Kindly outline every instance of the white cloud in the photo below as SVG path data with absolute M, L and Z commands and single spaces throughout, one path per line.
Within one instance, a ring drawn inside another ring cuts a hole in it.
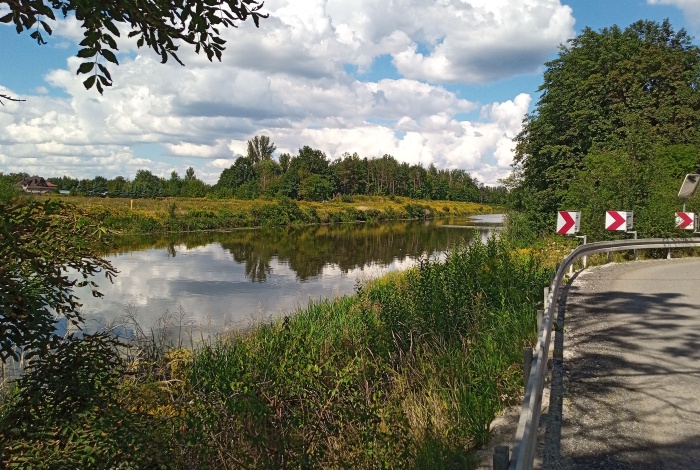
M 232 153 L 226 141 L 222 139 L 218 139 L 214 145 L 198 144 L 194 144 L 186 142 L 180 142 L 176 144 L 165 143 L 165 147 L 173 156 L 187 156 L 199 158 L 211 158 L 232 156 Z
M 212 63 L 183 45 L 179 54 L 186 67 L 171 61 L 164 65 L 151 51 L 135 48 L 133 39 L 121 44 L 120 66 L 110 66 L 115 85 L 101 94 L 83 87 L 84 76 L 75 76 L 81 59 L 69 57 L 65 68 L 47 73 L 46 84 L 63 91 L 66 98 L 52 97 L 50 87 L 42 87 L 23 104 L 9 103 L 0 109 L 0 153 L 3 157 L 1 171 L 35 171 L 48 176 L 63 173 L 80 177 L 97 175 L 133 177 L 137 169 L 146 168 L 165 177 L 170 171 L 193 165 L 199 177 L 213 183 L 222 169 L 231 165 L 238 154 L 245 154 L 247 140 L 258 134 L 269 135 L 280 151 L 294 153 L 305 144 L 323 150 L 332 159 L 347 151 L 374 158 L 388 153 L 402 161 L 480 172 L 494 182 L 491 175 L 506 170 L 512 157 L 512 139 L 518 132 L 531 98 L 525 94 L 500 103 L 487 104 L 454 91 L 447 83 L 476 82 L 499 79 L 536 70 L 561 42 L 574 34 L 571 9 L 556 0 L 445 0 L 440 2 L 359 0 L 351 3 L 339 0 L 272 0 L 265 3 L 270 15 L 257 30 L 248 22 L 223 33 L 228 40 L 222 63 Z M 53 37 L 75 43 L 83 38 L 77 20 L 58 20 Z M 379 78 L 372 64 L 389 57 L 397 69 L 387 78 Z M 364 81 L 345 71 L 348 66 L 374 78 Z M 481 109 L 481 117 L 468 121 L 460 116 Z
M 230 158 L 232 159 L 216 159 L 212 161 L 207 165 L 210 167 L 219 170 L 219 172 L 231 166 L 235 163 L 235 158 Z
M 697 27 L 700 27 L 700 3 L 696 0 L 647 0 L 648 3 L 652 5 L 669 5 L 674 6 L 682 10 L 688 21 Z

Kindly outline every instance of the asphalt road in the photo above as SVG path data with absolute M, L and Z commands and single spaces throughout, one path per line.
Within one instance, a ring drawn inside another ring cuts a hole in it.
M 551 391 L 543 416 L 541 431 L 543 435 L 536 464 L 547 469 L 700 469 L 700 259 L 681 259 L 605 265 L 579 274 L 567 289 L 564 305 L 560 308 L 558 327 L 554 338 L 555 350 L 552 362 Z

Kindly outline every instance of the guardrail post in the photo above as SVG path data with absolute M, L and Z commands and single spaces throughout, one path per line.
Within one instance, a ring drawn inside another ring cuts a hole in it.
M 529 379 L 530 371 L 532 363 L 533 357 L 533 349 L 528 347 L 523 349 L 524 366 L 523 373 L 523 380 L 524 386 L 526 389 Z
M 548 307 L 549 288 L 550 287 L 545 287 L 543 291 L 544 297 L 544 301 L 543 306 L 544 304 L 544 309 L 547 309 Z
M 537 310 L 537 331 L 538 335 L 542 327 L 542 325 L 544 314 L 544 310 Z
M 576 236 L 576 238 L 582 239 L 582 245 L 586 245 L 587 243 L 587 235 L 584 235 L 580 236 Z M 583 269 L 585 270 L 587 267 L 587 256 L 583 256 Z
M 496 446 L 494 450 L 493 459 L 493 470 L 507 470 L 509 465 L 510 455 L 509 457 L 510 450 L 508 446 Z
M 671 249 L 669 247 L 667 254 L 667 259 L 672 259 Z

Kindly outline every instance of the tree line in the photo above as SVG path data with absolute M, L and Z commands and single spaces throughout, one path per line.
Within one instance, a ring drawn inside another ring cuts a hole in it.
M 272 157 L 276 149 L 267 136 L 256 136 L 248 142 L 247 155 L 238 157 L 232 166 L 222 172 L 218 182 L 212 189 L 215 197 L 235 197 L 247 200 L 263 196 L 272 197 L 279 196 L 312 201 L 328 200 L 335 196 L 358 195 L 402 196 L 420 199 L 504 203 L 506 192 L 505 187 L 493 188 L 482 185 L 466 171 L 458 169 L 437 169 L 432 163 L 427 169 L 420 165 L 411 165 L 397 161 L 393 156 L 386 154 L 379 158 L 362 158 L 356 153 L 346 153 L 341 157 L 331 161 L 322 151 L 305 146 L 299 150 L 297 155 L 282 153 L 277 160 Z
M 504 204 L 507 196 L 505 187 L 490 187 L 482 184 L 463 169 L 437 169 L 432 163 L 427 169 L 422 166 L 399 162 L 392 155 L 385 155 L 380 158 L 362 158 L 356 152 L 331 160 L 321 151 L 305 146 L 295 155 L 284 153 L 274 158 L 275 146 L 265 135 L 249 139 L 247 154 L 236 159 L 233 165 L 223 170 L 216 184 L 210 186 L 197 178 L 192 167 L 187 169 L 183 178 L 174 170 L 168 178 L 160 177 L 145 169 L 138 170 L 133 180 L 120 176 L 110 179 L 100 176 L 90 179 L 79 179 L 68 177 L 50 177 L 46 180 L 58 186 L 57 190 L 68 191 L 73 195 L 142 198 L 167 197 L 200 197 L 249 199 L 286 197 L 297 200 L 322 201 L 356 195 L 398 196 L 431 200 L 448 200 L 497 204 Z M 0 180 L 12 185 L 28 175 L 15 173 L 4 175 L 0 172 Z

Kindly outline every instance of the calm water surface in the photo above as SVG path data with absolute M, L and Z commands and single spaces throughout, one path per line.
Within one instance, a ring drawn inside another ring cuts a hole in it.
M 450 245 L 489 237 L 500 225 L 502 218 L 499 214 L 463 219 L 428 221 L 402 221 L 377 224 L 346 224 L 291 228 L 262 229 L 124 238 L 117 241 L 118 249 L 107 257 L 120 272 L 112 285 L 103 278 L 98 281 L 105 298 L 93 299 L 84 292 L 78 292 L 84 304 L 82 311 L 92 325 L 113 323 L 127 312 L 135 312 L 139 323 L 146 330 L 153 328 L 165 313 L 175 313 L 179 322 L 217 332 L 230 326 L 243 327 L 253 322 L 287 314 L 310 301 L 353 293 L 357 284 L 392 271 L 408 268 L 424 257 L 442 257 Z

